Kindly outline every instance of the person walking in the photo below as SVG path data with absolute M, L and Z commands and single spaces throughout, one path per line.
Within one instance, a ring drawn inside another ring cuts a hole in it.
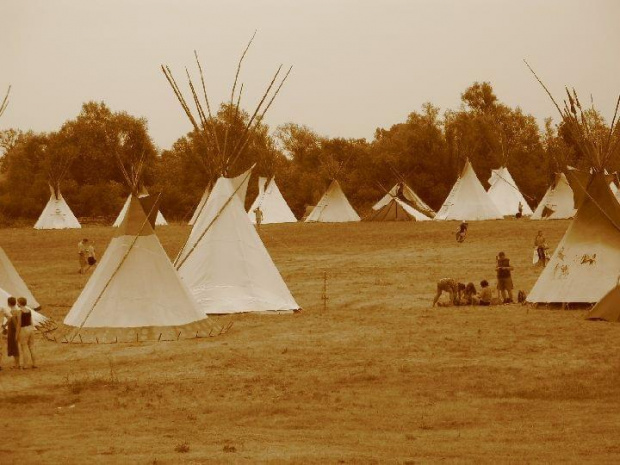
M 504 252 L 499 252 L 499 253 L 496 259 L 497 284 L 497 288 L 500 294 L 503 303 L 513 303 L 513 292 L 512 294 L 513 286 L 511 272 L 514 268 L 510 265 L 510 261 L 506 256 Z
M 534 246 L 535 246 L 538 257 L 538 263 L 542 265 L 543 267 L 546 266 L 546 254 L 547 248 L 546 240 L 544 236 L 542 231 L 539 230 L 534 242 Z
M 33 322 L 32 312 L 28 306 L 27 308 L 27 298 L 21 297 L 17 299 L 18 308 L 17 317 L 17 340 L 19 344 L 19 368 L 24 370 L 25 366 L 26 353 L 30 357 L 32 369 L 37 368 L 36 363 L 34 349 L 34 334 L 35 330 Z
M 263 213 L 261 209 L 257 206 L 253 211 L 255 215 L 255 218 L 256 226 L 259 230 L 263 219 Z

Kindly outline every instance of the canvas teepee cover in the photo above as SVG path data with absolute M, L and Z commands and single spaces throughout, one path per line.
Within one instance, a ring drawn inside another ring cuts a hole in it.
M 177 274 L 159 241 L 140 201 L 146 203 L 150 198 L 140 199 L 132 194 L 124 219 L 84 289 L 64 320 L 67 330 L 66 340 L 70 342 L 103 342 L 157 340 L 172 340 L 208 335 L 211 327 L 188 290 Z M 148 209 L 154 212 L 157 206 L 149 205 Z
M 519 210 L 519 204 L 522 205 L 524 216 L 531 216 L 533 212 L 522 194 L 516 184 L 510 173 L 506 167 L 502 167 L 496 170 L 493 170 L 489 181 L 490 186 L 487 192 L 501 213 L 506 216 L 516 215 Z
M 531 217 L 532 220 L 551 219 L 568 219 L 574 217 L 576 210 L 574 206 L 574 199 L 573 192 L 564 173 L 557 173 L 553 183 L 548 189 L 538 206 Z
M 299 308 L 245 211 L 243 203 L 249 172 L 235 178 L 220 177 L 214 185 L 206 205 L 196 222 L 188 240 L 174 263 L 181 277 L 197 300 L 200 310 L 208 314 L 295 310 Z
M 271 178 L 268 183 L 268 178 L 259 176 L 258 183 L 259 192 L 257 197 L 248 211 L 248 215 L 252 223 L 256 223 L 256 216 L 254 211 L 258 206 L 263 213 L 262 224 L 281 223 L 292 223 L 298 221 L 286 202 L 275 182 L 275 178 Z
M 587 187 L 587 193 L 575 217 L 528 297 L 528 302 L 539 303 L 592 303 L 597 302 L 616 285 L 617 278 L 620 273 L 620 205 L 615 199 L 603 174 L 597 173 L 592 176 Z
M 59 189 L 54 189 L 51 185 L 50 188 L 51 194 L 49 200 L 34 226 L 35 229 L 62 229 L 81 228 L 81 225 L 71 210 L 61 194 Z
M 406 200 L 413 208 L 431 218 L 434 218 L 435 214 L 434 210 L 425 203 L 406 183 L 403 183 L 402 194 Z M 392 189 L 373 206 L 373 210 L 379 210 L 386 205 L 391 202 L 392 199 L 398 195 L 399 188 L 399 184 L 395 184 Z
M 355 222 L 360 221 L 360 217 L 355 211 L 349 202 L 337 181 L 333 180 L 326 192 L 305 220 L 305 222 Z
M 457 180 L 443 205 L 435 217 L 435 220 L 456 220 L 471 221 L 480 220 L 503 219 L 503 216 L 487 193 L 477 177 L 469 160 L 467 160 L 460 176 Z
M 620 283 L 603 297 L 591 310 L 587 315 L 585 319 L 594 320 L 603 320 L 611 322 L 620 322 Z
M 113 227 L 119 227 L 123 220 L 126 214 L 129 205 L 131 200 L 131 193 L 126 200 L 124 204 L 122 209 L 114 222 Z M 164 226 L 168 225 L 168 224 L 164 217 L 162 213 L 158 210 L 155 225 L 158 226 Z M 139 197 L 145 197 L 149 195 L 147 190 L 143 187 L 140 192 Z
M 371 215 L 366 219 L 369 221 L 430 221 L 431 219 L 396 197 L 394 197 L 380 209 L 371 213 Z
M 188 223 L 189 225 L 193 226 L 195 223 L 199 215 L 202 211 L 206 203 L 209 196 L 210 190 L 208 186 L 203 193 L 203 194 L 191 218 Z
M 4 250 L 0 247 L 0 288 L 6 291 L 10 296 L 26 298 L 29 306 L 34 309 L 40 308 L 40 304 L 34 297 L 6 254 Z M 0 298 L 0 305 L 5 305 L 6 301 L 2 302 Z

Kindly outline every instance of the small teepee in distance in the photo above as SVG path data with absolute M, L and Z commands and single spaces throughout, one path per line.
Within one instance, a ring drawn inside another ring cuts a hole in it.
M 576 210 L 574 204 L 574 198 L 573 191 L 564 173 L 560 172 L 555 174 L 553 182 L 548 189 L 530 219 L 534 220 L 553 219 L 569 219 L 574 217 Z
M 327 190 L 305 220 L 305 222 L 356 222 L 361 220 L 359 216 L 349 202 L 338 181 L 334 179 L 331 182 Z
M 262 215 L 262 224 L 283 223 L 292 223 L 297 222 L 297 220 L 280 191 L 275 181 L 275 177 L 268 178 L 266 177 L 258 177 L 258 194 L 256 198 L 248 211 L 248 215 L 252 223 L 256 223 L 256 218 L 255 209 L 260 208 Z
M 490 187 L 487 192 L 500 211 L 505 216 L 513 216 L 517 214 L 521 204 L 523 216 L 531 216 L 533 212 L 525 198 L 517 186 L 506 166 L 503 166 L 498 169 L 494 169 L 489 180 Z
M 63 342 L 133 342 L 149 340 L 173 340 L 208 336 L 212 331 L 212 326 L 197 306 L 195 300 L 174 269 L 153 228 L 159 201 L 151 196 L 138 197 L 138 190 L 142 160 L 129 166 L 129 172 L 119 159 L 119 164 L 132 192 L 126 215 L 85 287 L 64 320 L 65 324 Z
M 548 263 L 528 296 L 528 301 L 534 303 L 559 303 L 563 304 L 580 303 L 596 303 L 616 286 L 620 270 L 620 205 L 616 200 L 609 186 L 609 180 L 604 171 L 620 143 L 620 131 L 615 123 L 620 99 L 616 105 L 616 111 L 609 130 L 603 135 L 591 130 L 587 112 L 583 110 L 575 91 L 566 90 L 568 99 L 561 110 L 558 105 L 540 79 L 535 75 L 538 80 L 552 100 L 561 116 L 565 127 L 575 142 L 579 150 L 589 161 L 591 170 L 583 175 L 573 175 L 573 188 L 576 192 L 575 198 L 579 199 L 575 216 Z
M 70 148 L 51 145 L 45 148 L 47 171 L 51 195 L 40 216 L 34 226 L 35 229 L 62 229 L 81 228 L 80 224 L 63 197 L 61 193 L 60 187 L 63 180 L 66 176 L 71 165 L 76 155 Z
M 161 66 L 163 72 L 194 129 L 194 134 L 210 151 L 205 150 L 201 161 L 217 179 L 203 206 L 198 211 L 189 237 L 175 261 L 175 265 L 180 275 L 198 302 L 200 310 L 208 314 L 294 310 L 299 308 L 251 222 L 244 207 L 245 196 L 251 169 L 247 165 L 255 161 L 242 158 L 251 137 L 267 112 L 287 77 L 288 71 L 277 85 L 281 67 L 276 72 L 253 113 L 245 120 L 240 106 L 241 90 L 237 91 L 237 82 L 243 60 L 252 42 L 252 37 L 239 61 L 229 103 L 223 107 L 224 120 L 216 120 L 213 115 L 204 84 L 204 78 L 201 66 L 196 56 L 204 98 L 199 98 L 193 82 L 189 77 L 190 91 L 198 112 L 194 115 L 168 67 Z M 242 172 L 237 177 L 230 177 L 231 171 Z M 242 131 L 235 130 L 242 124 Z
M 434 220 L 454 220 L 469 221 L 482 220 L 503 219 L 503 215 L 489 196 L 480 182 L 469 160 L 466 160 L 463 170 L 441 208 L 437 213 Z

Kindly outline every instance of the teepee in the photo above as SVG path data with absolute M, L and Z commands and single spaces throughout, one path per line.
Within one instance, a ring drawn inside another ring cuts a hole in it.
M 132 191 L 127 210 L 119 227 L 96 268 L 83 290 L 64 320 L 66 334 L 62 340 L 69 342 L 134 342 L 148 340 L 173 340 L 206 336 L 211 332 L 211 326 L 197 306 L 195 300 L 176 272 L 154 231 L 158 201 L 150 196 L 139 197 L 137 188 L 140 175 L 140 164 L 134 165 L 130 174 L 121 163 L 121 167 Z
M 4 250 L 0 247 L 0 288 L 6 291 L 10 296 L 19 297 L 24 297 L 27 299 L 28 305 L 34 309 L 39 309 L 41 306 L 32 294 L 7 255 Z M 0 300 L 0 305 L 4 306 L 6 304 Z
M 546 192 L 543 198 L 531 217 L 532 220 L 553 219 L 568 219 L 573 218 L 576 212 L 573 191 L 564 173 L 556 173 L 553 182 Z
M 489 181 L 490 186 L 487 192 L 489 196 L 504 216 L 513 216 L 517 214 L 519 210 L 519 205 L 522 205 L 522 212 L 523 216 L 531 216 L 533 212 L 527 202 L 523 195 L 520 191 L 507 168 L 504 166 L 497 169 L 493 170 Z
M 341 188 L 337 180 L 333 180 L 325 193 L 304 222 L 355 222 L 360 221 L 360 218 L 349 202 Z
M 423 214 L 397 197 L 393 197 L 378 210 L 372 212 L 366 219 L 368 221 L 430 221 L 431 218 Z
M 620 282 L 618 282 L 616 286 L 603 297 L 590 311 L 586 316 L 586 319 L 593 320 L 602 320 L 612 322 L 620 322 Z
M 45 151 L 45 156 L 44 161 L 47 171 L 49 185 L 51 194 L 49 199 L 40 216 L 34 226 L 35 229 L 62 229 L 81 228 L 80 224 L 63 197 L 60 190 L 61 183 L 67 174 L 76 154 L 71 148 L 64 146 L 60 146 L 54 145 L 52 140 L 51 145 L 44 147 Z
M 33 302 L 36 303 L 36 301 L 31 302 L 29 298 L 25 295 L 17 294 L 12 293 L 1 287 L 0 288 L 0 303 L 3 307 L 7 307 L 7 301 L 9 297 L 27 297 L 27 308 L 31 309 L 33 324 L 35 328 L 43 332 L 51 330 L 56 328 L 56 324 L 55 322 L 38 311 L 33 306 Z M 6 321 L 6 317 L 0 317 L 0 324 L 3 325 Z
M 454 220 L 471 221 L 480 220 L 503 219 L 503 215 L 489 196 L 480 182 L 473 169 L 471 163 L 467 160 L 460 176 L 457 180 L 443 205 L 434 218 L 436 220 Z
M 269 180 L 265 177 L 259 177 L 258 182 L 258 195 L 249 210 L 248 215 L 252 223 L 256 223 L 256 218 L 255 209 L 260 208 L 262 215 L 262 224 L 281 223 L 293 223 L 298 221 L 283 197 L 273 177 Z
M 210 191 L 209 187 L 207 187 L 203 193 L 203 194 L 191 218 L 188 223 L 189 225 L 193 226 L 195 223 L 198 217 L 206 204 Z
M 277 82 L 282 68 L 277 70 L 253 113 L 248 113 L 246 118 L 240 106 L 241 90 L 237 91 L 237 81 L 244 58 L 252 42 L 252 38 L 239 60 L 229 103 L 222 105 L 222 113 L 214 116 L 204 87 L 202 100 L 194 90 L 198 88 L 189 77 L 192 106 L 198 108 L 194 114 L 168 67 L 162 69 L 174 93 L 191 123 L 197 136 L 207 149 L 200 152 L 203 156 L 202 163 L 209 173 L 217 173 L 218 177 L 202 209 L 198 212 L 190 236 L 175 260 L 175 267 L 197 301 L 201 311 L 207 314 L 295 310 L 299 308 L 251 222 L 244 207 L 245 196 L 251 169 L 247 170 L 248 164 L 256 162 L 251 151 L 246 150 L 255 132 L 288 76 L 290 70 Z M 204 82 L 202 69 L 196 56 L 201 82 Z M 234 178 L 226 177 L 233 171 L 244 173 Z
M 403 181 L 393 186 L 388 193 L 377 202 L 372 208 L 373 210 L 378 211 L 391 202 L 394 198 L 399 196 L 399 192 L 404 199 L 411 207 L 429 218 L 435 218 L 435 213 L 411 188 Z
M 567 91 L 568 99 L 562 111 L 551 97 L 563 120 L 564 125 L 577 145 L 581 153 L 589 159 L 591 170 L 583 175 L 573 175 L 573 188 L 576 194 L 575 198 L 580 199 L 575 216 L 548 263 L 528 296 L 528 301 L 534 303 L 594 303 L 599 301 L 612 289 L 616 286 L 620 270 L 620 206 L 610 188 L 605 169 L 614 153 L 615 137 L 619 136 L 618 131 L 608 131 L 604 138 L 600 138 L 589 127 L 587 114 L 582 109 L 576 93 Z M 610 128 L 615 128 L 615 115 Z
M 125 216 L 129 206 L 131 199 L 132 193 L 128 197 L 114 223 L 113 222 L 113 227 L 119 227 L 123 220 Z M 169 225 L 161 213 L 158 209 L 155 224 L 157 226 L 164 226 Z M 148 192 L 143 185 L 139 192 L 138 197 L 140 198 L 149 196 Z
M 207 314 L 269 311 L 296 310 L 300 308 L 291 294 L 244 209 L 242 197 L 238 192 L 246 190 L 250 172 L 246 172 L 235 178 L 219 177 L 210 194 L 206 205 L 196 222 L 188 240 L 174 263 L 181 277 L 190 289 L 196 299 L 201 310 Z
M 51 194 L 49 200 L 34 226 L 35 229 L 41 229 L 45 230 L 54 229 L 64 229 L 81 228 L 80 224 L 63 197 L 58 184 L 50 185 Z

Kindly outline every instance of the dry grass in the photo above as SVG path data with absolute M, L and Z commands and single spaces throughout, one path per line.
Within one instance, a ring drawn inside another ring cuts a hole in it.
M 463 280 L 493 279 L 494 256 L 503 249 L 513 261 L 516 287 L 529 291 L 540 270 L 531 266 L 532 243 L 537 229 L 542 226 L 551 245 L 557 244 L 568 222 L 503 221 L 470 224 L 468 241 L 458 246 L 453 238 L 454 223 L 410 224 L 288 225 L 263 227 L 261 235 L 304 312 L 293 315 L 240 315 L 228 335 L 212 339 L 163 343 L 69 346 L 38 340 L 40 370 L 0 372 L 0 416 L 7 439 L 0 444 L 1 463 L 140 463 L 144 464 L 294 462 L 300 463 L 549 462 L 619 462 L 620 454 L 617 438 L 620 428 L 620 360 L 616 348 L 620 335 L 620 325 L 583 321 L 584 311 L 537 310 L 518 305 L 489 308 L 429 308 L 436 280 L 447 275 Z M 49 314 L 61 321 L 86 280 L 77 273 L 76 244 L 83 235 L 95 239 L 101 254 L 113 230 L 93 227 L 80 231 L 43 232 L 28 229 L 0 230 L 0 242 Z M 185 226 L 172 226 L 157 230 L 170 256 L 175 254 L 189 230 Z M 322 271 L 328 271 L 329 308 L 322 310 Z

